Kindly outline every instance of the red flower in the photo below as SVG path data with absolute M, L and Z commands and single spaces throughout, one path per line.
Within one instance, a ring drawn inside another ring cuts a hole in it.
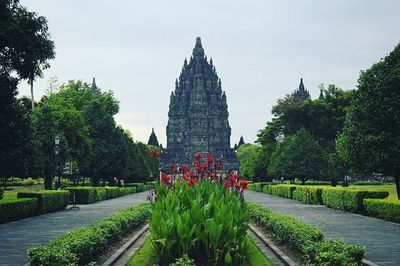
M 238 191 L 240 189 L 241 185 L 237 182 L 236 183 L 235 181 L 234 186 Z
M 244 189 L 248 189 L 248 182 L 245 180 L 240 180 L 240 186 Z
M 211 164 L 213 163 L 213 157 L 211 153 L 208 153 L 207 160 L 208 163 Z
M 218 162 L 216 164 L 215 162 L 215 167 L 217 170 L 221 170 L 223 167 L 222 163 Z
M 170 168 L 170 172 L 175 173 L 173 174 L 177 173 L 177 169 L 174 163 L 171 163 Z
M 195 155 L 195 159 L 197 160 L 201 160 L 199 159 L 203 158 L 203 155 L 200 153 L 196 153 Z
M 225 181 L 224 186 L 226 188 L 230 188 L 231 187 L 231 183 L 227 181 Z
M 211 173 L 211 176 L 210 176 L 212 180 L 216 181 L 217 179 L 217 175 L 215 173 Z

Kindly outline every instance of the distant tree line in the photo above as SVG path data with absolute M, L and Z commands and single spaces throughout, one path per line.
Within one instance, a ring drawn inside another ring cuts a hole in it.
M 57 87 L 53 82 L 45 96 L 33 107 L 33 81 L 42 74 L 42 70 L 49 67 L 48 61 L 55 57 L 54 44 L 49 35 L 46 19 L 33 12 L 29 12 L 15 0 L 0 1 L 0 177 L 5 183 L 10 176 L 44 178 L 46 190 L 51 188 L 53 177 L 64 168 L 66 162 L 73 172 L 71 177 L 89 177 L 96 186 L 100 180 L 113 182 L 114 178 L 123 179 L 127 182 L 143 181 L 158 173 L 158 163 L 146 153 L 153 148 L 139 142 L 134 142 L 129 132 L 116 125 L 114 115 L 118 113 L 119 105 L 112 93 L 94 90 L 87 84 L 81 81 L 72 81 Z M 17 84 L 26 79 L 32 88 L 32 98 L 17 98 Z M 56 137 L 60 140 L 56 156 Z
M 331 180 L 333 184 L 348 174 L 364 174 L 371 175 L 377 173 L 395 178 L 398 195 L 400 194 L 400 46 L 398 44 L 391 53 L 367 70 L 361 72 L 356 90 L 345 91 L 334 85 L 328 85 L 326 89 L 321 84 L 321 96 L 317 99 L 300 100 L 291 94 L 279 100 L 272 110 L 274 116 L 258 134 L 257 145 L 247 144 L 239 148 L 238 156 L 241 161 L 241 172 L 256 180 L 269 181 L 275 178 L 279 179 L 283 177 L 292 181 L 297 178 L 303 181 L 310 178 Z

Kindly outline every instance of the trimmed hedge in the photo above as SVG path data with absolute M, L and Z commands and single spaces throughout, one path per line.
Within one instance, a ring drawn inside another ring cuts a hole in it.
M 375 198 L 382 199 L 388 197 L 389 193 L 385 191 L 370 191 L 340 188 L 324 188 L 322 194 L 323 204 L 328 207 L 345 211 L 362 214 L 366 212 L 363 202 L 363 199 L 368 198 Z
M 296 186 L 294 185 L 265 185 L 263 188 L 263 192 L 265 193 L 283 197 L 291 199 L 293 199 L 293 192 L 296 188 Z
M 397 223 L 400 223 L 400 201 L 398 200 L 373 199 L 364 199 L 363 201 L 366 211 L 368 215 L 373 217 L 390 221 Z
M 113 198 L 135 193 L 137 188 L 133 187 L 122 188 L 116 187 L 67 187 L 66 190 L 70 191 L 70 202 L 73 203 L 73 198 L 75 194 L 75 200 L 76 204 L 89 204 L 100 201 Z
M 25 198 L 23 199 L 5 199 L 0 201 L 0 224 L 18 220 L 34 216 L 37 214 L 38 206 L 38 198 Z
M 279 243 L 283 243 L 287 244 L 294 250 L 300 253 L 303 257 L 306 263 L 312 265 L 362 265 L 362 261 L 364 254 L 364 249 L 358 246 L 347 244 L 341 241 L 331 240 L 324 240 L 324 236 L 319 228 L 305 223 L 290 216 L 281 214 L 274 213 L 270 210 L 254 203 L 248 203 L 248 209 L 253 220 L 260 226 L 272 234 L 273 239 Z
M 63 235 L 53 240 L 47 245 L 29 249 L 28 252 L 28 258 L 29 264 L 34 266 L 39 265 L 85 265 L 93 259 L 111 243 L 119 238 L 123 234 L 137 227 L 145 221 L 150 215 L 152 206 L 148 203 L 143 203 L 138 205 L 116 213 L 109 217 L 83 228 L 77 229 Z
M 38 200 L 37 209 L 37 214 L 42 214 L 59 210 L 63 210 L 67 207 L 69 200 L 69 195 L 70 195 L 69 191 L 63 190 L 49 190 L 45 191 L 25 192 L 19 192 L 17 195 L 18 198 L 35 198 Z
M 323 204 L 322 195 L 323 188 L 314 186 L 297 186 L 295 190 L 293 192 L 293 199 L 296 200 L 301 201 L 305 203 L 312 204 L 320 205 Z
M 263 192 L 263 187 L 266 185 L 277 185 L 271 182 L 255 182 L 253 183 L 249 183 L 249 189 L 254 190 L 252 191 Z
M 124 185 L 127 187 L 136 187 L 136 191 L 138 192 L 142 192 L 145 191 L 145 187 L 144 183 L 128 183 Z
M 4 191 L 1 187 L 0 190 L 0 201 L 4 196 Z

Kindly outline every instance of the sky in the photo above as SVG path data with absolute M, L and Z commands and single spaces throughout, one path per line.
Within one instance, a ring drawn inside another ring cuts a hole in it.
M 175 79 L 179 76 L 185 57 L 190 58 L 197 36 L 201 37 L 207 58 L 212 57 L 227 96 L 230 125 L 232 129 L 231 144 L 237 143 L 242 134 L 246 143 L 257 140 L 257 133 L 272 118 L 271 109 L 278 99 L 295 90 L 301 77 L 313 98 L 318 97 L 320 84 L 335 84 L 344 89 L 355 89 L 360 71 L 366 69 L 386 55 L 400 42 L 400 0 L 342 0 L 331 1 L 309 0 L 298 1 L 280 0 L 273 1 L 261 0 L 205 0 L 201 1 L 187 0 L 151 0 L 147 1 L 125 0 L 21 0 L 21 4 L 47 18 L 50 33 L 56 47 L 56 58 L 50 62 L 52 68 L 45 70 L 43 79 L 36 80 L 34 91 L 36 101 L 44 95 L 50 78 L 57 77 L 59 84 L 79 79 L 89 83 L 96 77 L 96 83 L 103 91 L 112 90 L 120 103 L 120 112 L 115 117 L 118 124 L 130 131 L 136 141 L 147 142 L 153 126 L 159 141 L 165 145 L 168 116 L 169 97 L 174 88 Z M 24 80 L 19 86 L 19 96 L 29 95 L 29 87 Z

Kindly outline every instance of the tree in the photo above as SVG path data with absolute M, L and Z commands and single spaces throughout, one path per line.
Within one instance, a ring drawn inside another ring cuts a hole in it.
M 390 54 L 367 70 L 361 72 L 358 82 L 358 88 L 355 92 L 350 110 L 346 118 L 345 124 L 343 132 L 337 139 L 337 148 L 341 157 L 350 167 L 354 172 L 365 173 L 370 173 L 377 172 L 385 175 L 389 175 L 395 178 L 398 197 L 400 200 L 400 90 L 400 44 L 398 44 Z
M 284 139 L 282 143 L 280 143 L 276 150 L 272 155 L 271 161 L 268 167 L 269 172 L 276 177 L 282 176 L 291 180 L 298 178 L 302 180 L 303 185 L 308 178 L 319 178 L 323 176 L 326 170 L 326 166 L 327 162 L 325 152 L 319 144 L 307 130 L 301 129 L 295 134 Z
M 18 103 L 16 98 L 17 90 L 17 79 L 11 77 L 4 73 L 0 74 L 0 157 L 0 177 L 2 177 L 4 182 L 3 184 L 6 189 L 7 179 L 12 176 L 17 176 L 24 177 L 27 173 L 27 160 L 31 154 L 30 135 L 30 126 L 29 115 L 24 110 L 24 106 Z
M 33 82 L 35 78 L 42 75 L 42 70 L 49 67 L 48 60 L 55 58 L 54 43 L 50 38 L 48 31 L 47 19 L 33 12 L 28 11 L 25 7 L 20 6 L 18 0 L 5 0 L 0 2 L 0 58 L 1 72 L 8 73 L 15 71 L 20 79 L 27 79 L 31 86 L 32 108 L 34 104 L 33 91 Z
M 240 172 L 241 176 L 248 177 L 252 179 L 255 177 L 255 165 L 256 161 L 260 148 L 261 147 L 254 144 L 247 143 L 240 146 L 237 150 L 237 157 L 240 162 Z

